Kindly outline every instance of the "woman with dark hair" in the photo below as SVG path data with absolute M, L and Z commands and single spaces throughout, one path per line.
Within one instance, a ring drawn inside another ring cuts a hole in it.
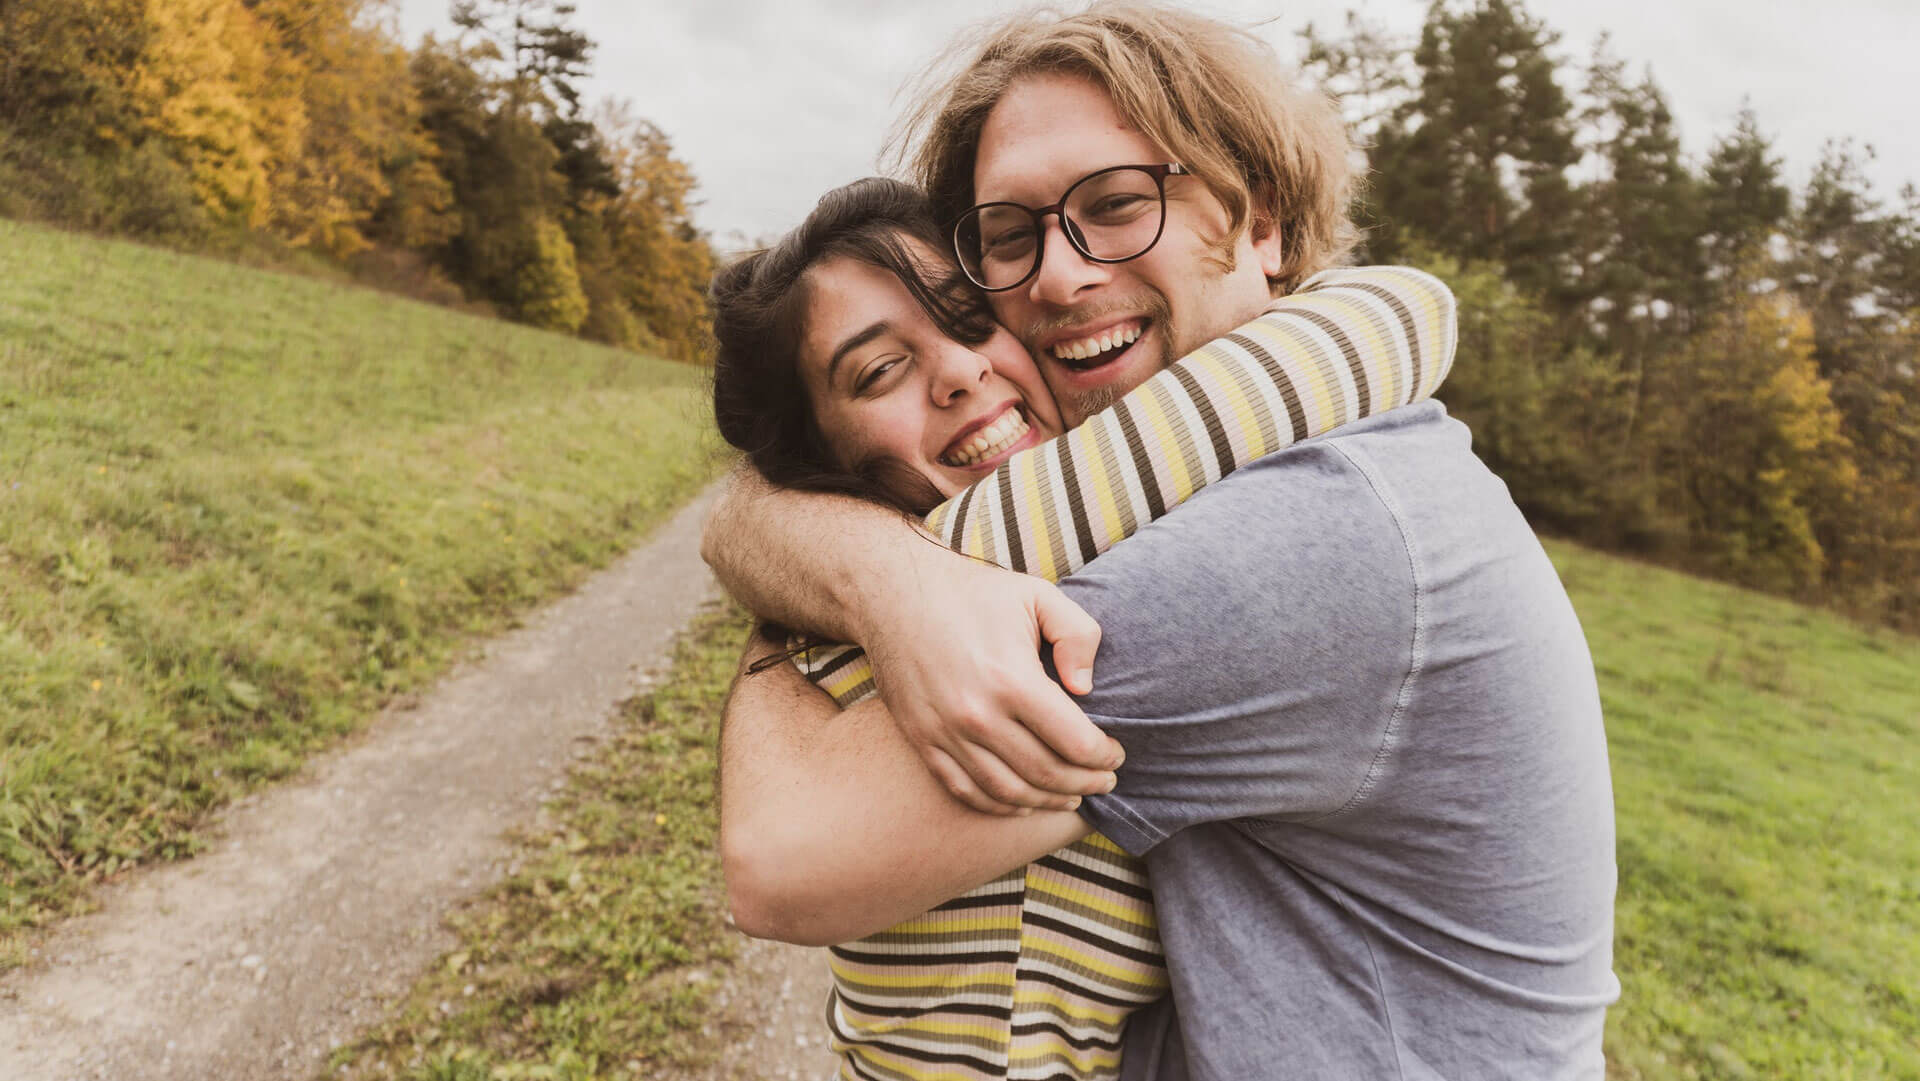
M 714 398 L 718 429 L 770 482 L 787 487 L 846 493 L 920 514 L 988 473 L 1014 452 L 1061 434 L 1061 418 L 1025 347 L 996 323 L 984 299 L 953 264 L 924 196 L 907 184 L 870 177 L 827 193 L 807 220 L 775 246 L 742 259 L 719 273 L 712 286 L 715 337 Z
M 923 195 L 906 184 L 872 177 L 829 192 L 804 222 L 775 246 L 743 258 L 718 274 L 711 290 L 715 327 L 714 400 L 719 431 L 770 481 L 782 486 L 853 495 L 919 515 L 989 474 L 1014 454 L 1062 434 L 1060 414 L 1026 349 L 994 320 L 986 303 L 953 263 Z M 1129 1013 L 1163 994 L 1167 981 L 1142 867 L 1097 835 L 1049 857 L 1054 866 L 1018 869 L 878 936 L 833 947 L 834 992 L 827 1019 L 843 1077 L 1024 1077 L 1014 1063 L 1045 1064 L 1047 1076 L 1098 1079 L 1117 1076 L 1121 1027 Z M 1100 919 L 1056 918 L 1043 952 L 1085 962 L 1055 971 L 1023 959 L 1048 900 L 1064 887 L 1104 910 Z

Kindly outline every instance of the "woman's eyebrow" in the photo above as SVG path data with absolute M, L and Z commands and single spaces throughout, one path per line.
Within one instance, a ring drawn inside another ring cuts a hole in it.
M 835 351 L 830 359 L 826 375 L 829 385 L 833 382 L 838 366 L 843 358 L 849 353 L 892 330 L 890 322 L 881 319 L 844 340 Z

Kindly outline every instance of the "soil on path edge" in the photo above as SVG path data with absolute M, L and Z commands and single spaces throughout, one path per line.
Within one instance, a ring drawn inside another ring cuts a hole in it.
M 408 988 L 421 968 L 453 943 L 440 918 L 455 901 L 498 879 L 512 853 L 503 831 L 531 819 L 580 741 L 604 725 L 616 703 L 646 686 L 669 659 L 673 635 L 717 589 L 698 555 L 699 529 L 714 496 L 710 490 L 680 512 L 639 549 L 484 649 L 409 708 L 390 709 L 349 746 L 315 760 L 299 778 L 243 800 L 222 815 L 208 849 L 194 860 L 142 872 L 99 892 L 100 911 L 69 921 L 45 938 L 37 962 L 0 979 L 0 1079 L 26 1081 L 311 1079 L 329 1051 L 378 1017 L 384 1001 Z M 715 1020 L 728 1042 L 713 1077 L 819 1078 L 832 1068 L 819 1043 L 825 967 L 815 951 L 749 944 Z

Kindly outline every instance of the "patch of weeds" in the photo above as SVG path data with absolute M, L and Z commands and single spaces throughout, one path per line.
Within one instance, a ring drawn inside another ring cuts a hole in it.
M 715 788 L 720 707 L 748 621 L 737 609 L 723 606 L 702 614 L 678 642 L 672 675 L 658 690 L 625 703 L 598 752 L 575 768 L 562 792 L 549 802 L 541 829 L 518 838 L 517 871 L 448 919 L 460 943 L 433 966 L 375 1029 L 334 1056 L 325 1076 L 349 1079 L 398 1078 L 425 1081 L 551 1078 L 567 1081 L 646 1077 L 665 1066 L 700 1064 L 716 1053 L 716 1035 L 702 1031 L 716 980 L 709 977 L 730 959 L 719 885 Z

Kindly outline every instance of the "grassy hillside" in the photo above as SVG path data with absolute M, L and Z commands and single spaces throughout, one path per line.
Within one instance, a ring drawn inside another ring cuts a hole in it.
M 1920 839 L 1911 805 L 1920 786 L 1920 640 L 1856 628 L 1823 612 L 1557 543 L 1549 547 L 1581 614 L 1601 677 L 1616 788 L 1620 870 L 1616 958 L 1624 996 L 1608 1017 L 1609 1076 L 1617 1081 L 1766 1078 L 1781 1081 L 1857 1081 L 1920 1078 Z M 708 974 L 724 956 L 711 791 L 717 711 L 742 633 L 738 614 L 718 613 L 688 633 L 673 680 L 626 709 L 626 723 L 556 801 L 544 829 L 526 838 L 518 873 L 453 918 L 461 943 L 381 1023 L 336 1058 L 352 1078 L 643 1077 L 726 1053 L 731 1034 L 711 1026 Z
M 1914 810 L 1920 787 L 1920 640 L 1862 628 L 1792 603 L 1564 546 L 1551 549 L 1588 633 L 1602 688 L 1615 783 L 1620 881 L 1615 951 L 1624 997 L 1609 1019 L 1613 1077 L 1662 1081 L 1671 1078 L 1890 1079 L 1920 1077 L 1920 834 Z
M 0 968 L 20 928 L 72 907 L 80 883 L 142 860 L 190 853 L 204 812 L 295 766 L 307 752 L 359 723 L 385 697 L 422 683 L 470 635 L 496 628 L 620 551 L 716 471 L 699 370 L 357 290 L 0 221 Z

